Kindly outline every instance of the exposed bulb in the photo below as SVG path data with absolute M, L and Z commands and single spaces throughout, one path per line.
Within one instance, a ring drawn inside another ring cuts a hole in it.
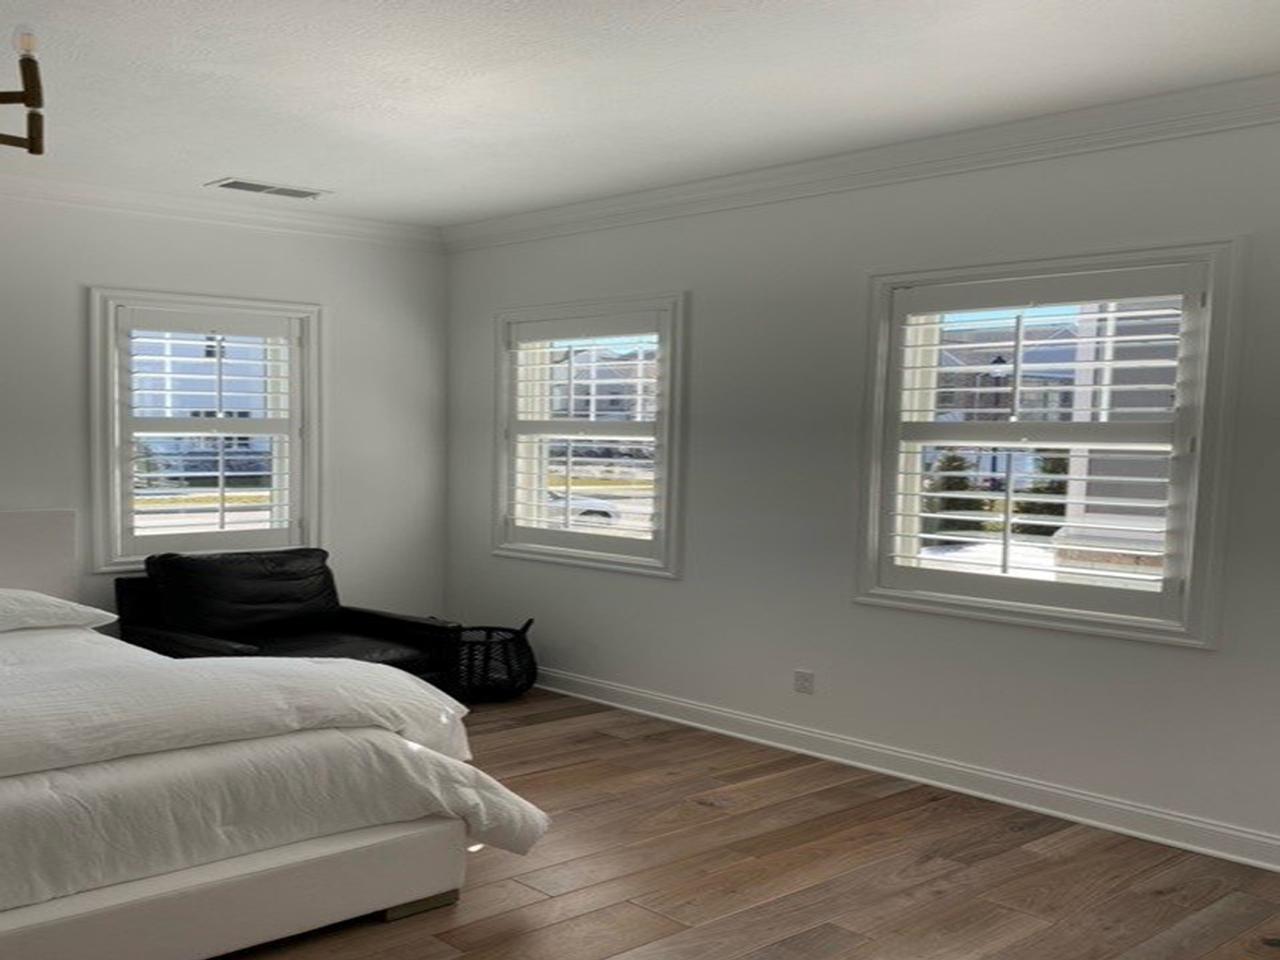
M 38 46 L 36 37 L 31 28 L 21 24 L 14 30 L 12 41 L 15 49 L 19 55 L 25 57 L 34 56 Z

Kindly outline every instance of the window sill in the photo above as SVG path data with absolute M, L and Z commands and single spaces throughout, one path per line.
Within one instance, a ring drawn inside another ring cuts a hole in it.
M 95 563 L 91 572 L 98 574 L 122 574 L 142 572 L 145 568 L 145 557 L 125 557 Z
M 956 616 L 988 621 L 1205 650 L 1213 650 L 1217 646 L 1212 640 L 1178 622 L 1096 613 L 1080 612 L 1057 608 L 1015 603 L 982 597 L 970 597 L 886 588 L 877 586 L 856 595 L 853 600 L 858 603 L 940 615 Z
M 679 579 L 679 572 L 670 564 L 660 560 L 560 547 L 529 544 L 507 543 L 494 548 L 493 555 L 513 559 L 534 560 L 564 565 L 583 567 L 621 573 L 635 574 L 667 579 Z

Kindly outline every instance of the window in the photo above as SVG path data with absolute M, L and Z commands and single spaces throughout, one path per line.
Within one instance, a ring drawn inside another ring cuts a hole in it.
M 306 544 L 314 538 L 314 438 L 305 427 L 313 377 L 312 335 L 318 312 L 314 307 L 108 290 L 94 290 L 96 441 L 97 565 L 100 570 L 135 567 L 145 555 L 168 551 L 199 552 L 274 548 Z
M 544 559 L 669 576 L 675 576 L 675 460 L 677 452 L 680 297 L 668 296 L 511 311 L 499 317 L 502 362 L 501 437 L 497 551 L 501 555 Z
M 883 369 L 876 387 L 876 459 L 871 471 L 861 600 L 1193 645 L 1207 645 L 1213 555 L 1217 538 L 1207 476 L 1219 460 L 1224 430 L 1204 428 L 1222 415 L 1225 247 L 1207 247 L 1144 255 L 1035 265 L 1016 272 L 978 271 L 878 279 L 875 291 Z

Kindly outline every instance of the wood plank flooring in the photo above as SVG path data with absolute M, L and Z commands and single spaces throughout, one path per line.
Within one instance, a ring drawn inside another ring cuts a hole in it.
M 467 886 L 458 905 L 387 924 L 365 918 L 231 955 L 236 960 L 899 960 L 1280 960 L 1280 875 L 891 777 L 536 690 L 518 702 L 477 708 L 468 722 L 478 765 L 553 814 L 555 826 L 526 858 L 487 848 L 473 854 Z

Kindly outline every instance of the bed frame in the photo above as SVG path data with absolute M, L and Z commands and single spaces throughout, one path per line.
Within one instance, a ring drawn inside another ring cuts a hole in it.
M 370 827 L 318 838 L 0 912 L 0 957 L 16 960 L 94 960 L 99 957 L 138 960 L 201 960 L 366 914 L 380 913 L 387 921 L 455 902 L 464 877 L 467 839 L 462 822 L 432 816 L 418 821 Z M 79 571 L 73 511 L 0 511 L 0 587 L 20 587 L 76 599 Z
M 430 818 L 414 822 L 366 828 L 298 843 L 0 912 L 0 956 L 21 960 L 93 960 L 106 957 L 133 960 L 201 960 L 362 915 L 384 911 L 388 920 L 455 902 L 465 869 L 465 829 L 459 820 Z

